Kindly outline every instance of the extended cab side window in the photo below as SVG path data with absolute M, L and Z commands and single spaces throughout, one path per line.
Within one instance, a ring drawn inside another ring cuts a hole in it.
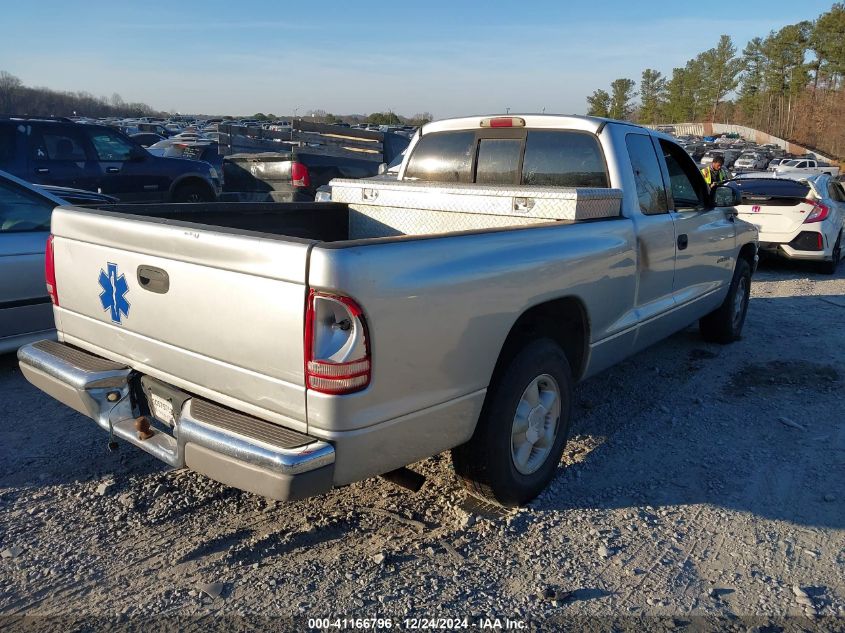
M 50 221 L 53 205 L 13 183 L 7 182 L 0 182 L 0 234 L 7 233 L 35 231 L 47 231 L 50 227 Z
M 675 209 L 705 209 L 707 199 L 706 186 L 697 168 L 687 153 L 669 141 L 659 140 L 664 155 L 669 175 L 670 187 Z
M 631 162 L 641 211 L 647 215 L 654 215 L 668 212 L 667 198 L 659 163 L 650 136 L 634 133 L 626 135 L 626 144 Z
M 126 161 L 130 159 L 134 147 L 132 143 L 115 133 L 107 130 L 96 129 L 88 131 L 99 161 Z
M 473 177 L 472 170 L 473 154 L 475 150 L 475 131 L 461 131 L 459 132 L 443 132 L 427 134 L 421 138 L 414 149 L 405 173 L 405 178 L 412 180 L 432 181 L 458 183 L 471 183 Z
M 527 133 L 522 179 L 523 185 L 571 187 L 583 187 L 608 188 L 609 182 L 605 161 L 597 138 L 592 134 L 568 131 L 558 131 L 532 130 Z

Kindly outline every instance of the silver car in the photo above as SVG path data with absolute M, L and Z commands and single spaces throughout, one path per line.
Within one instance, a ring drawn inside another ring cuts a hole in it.
M 46 242 L 49 234 L 51 213 L 56 206 L 79 202 L 84 203 L 114 202 L 114 198 L 93 192 L 55 188 L 66 196 L 60 197 L 40 187 L 30 184 L 0 170 L 0 354 L 10 352 L 29 342 L 52 336 L 55 328 L 51 302 L 45 284 L 44 256 Z
M 754 152 L 745 152 L 737 159 L 733 166 L 735 171 L 746 170 L 765 170 L 768 164 L 768 159 L 762 154 Z

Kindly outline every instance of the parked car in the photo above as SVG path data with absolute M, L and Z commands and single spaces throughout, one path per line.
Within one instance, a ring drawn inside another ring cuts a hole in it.
M 737 150 L 726 149 L 722 150 L 711 150 L 706 152 L 700 160 L 701 164 L 708 165 L 712 162 L 715 156 L 721 156 L 724 162 L 723 165 L 726 169 L 732 167 L 734 163 L 741 153 Z
M 738 157 L 733 166 L 734 170 L 757 170 L 766 169 L 768 163 L 768 159 L 763 154 L 754 152 L 745 152 Z
M 167 138 L 173 134 L 173 132 L 160 123 L 150 122 L 139 122 L 136 126 L 139 133 L 153 133 L 163 138 Z
M 843 224 L 845 220 L 845 187 L 827 174 L 812 175 L 802 179 L 760 174 L 754 177 L 733 180 L 730 184 L 741 194 L 742 202 L 737 208 L 740 218 L 756 225 L 759 230 L 760 249 L 790 259 L 817 261 L 825 273 L 834 274 L 841 259 L 843 235 Z
M 115 199 L 95 193 L 61 188 L 45 188 L 29 184 L 8 173 L 0 172 L 0 354 L 9 352 L 28 342 L 53 336 L 54 326 L 53 315 L 49 297 L 46 292 L 44 276 L 44 254 L 50 226 L 50 214 L 57 205 L 96 203 L 101 204 Z M 58 190 L 62 195 L 55 195 Z
M 31 118 L 0 118 L 0 168 L 30 182 L 102 192 L 116 197 L 125 202 L 145 201 L 200 202 L 216 200 L 221 188 L 220 174 L 206 162 L 156 157 L 119 131 L 103 125 L 78 124 L 67 120 L 54 120 Z
M 535 496 L 556 476 L 571 422 L 575 384 L 697 320 L 706 339 L 728 344 L 741 336 L 757 254 L 757 228 L 735 217 L 736 191 L 722 186 L 710 191 L 689 156 L 666 136 L 627 123 L 573 116 L 511 115 L 470 117 L 426 124 L 409 147 L 397 180 L 333 180 L 332 203 L 177 205 L 118 205 L 119 216 L 86 210 L 56 209 L 48 268 L 61 343 L 45 341 L 23 347 L 18 355 L 24 375 L 39 388 L 96 420 L 101 427 L 174 466 L 187 466 L 227 484 L 279 499 L 299 498 L 394 470 L 451 448 L 455 472 L 473 493 L 503 505 L 521 505 Z
M 148 132 L 141 132 L 139 133 L 129 135 L 131 139 L 143 147 L 146 148 L 163 140 L 166 138 L 156 133 Z
M 222 178 L 223 170 L 223 157 L 219 152 L 219 147 L 218 143 L 204 140 L 198 141 L 182 141 L 170 139 L 172 142 L 161 148 L 161 156 L 177 158 L 185 158 L 193 160 L 200 160 L 213 165 Z

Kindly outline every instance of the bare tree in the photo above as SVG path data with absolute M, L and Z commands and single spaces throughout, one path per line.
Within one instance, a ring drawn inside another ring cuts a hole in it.
M 6 71 L 0 71 L 0 113 L 12 113 L 14 108 L 17 95 L 22 85 L 22 81 L 17 77 Z

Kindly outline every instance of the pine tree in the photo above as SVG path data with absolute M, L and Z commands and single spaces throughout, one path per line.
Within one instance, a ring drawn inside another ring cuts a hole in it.
M 605 91 L 597 88 L 591 95 L 586 98 L 589 106 L 587 113 L 589 116 L 608 117 L 610 108 L 610 95 Z
M 666 99 L 667 81 L 658 70 L 651 69 L 647 69 L 643 71 L 640 86 L 640 91 L 641 105 L 638 118 L 639 122 L 647 124 L 654 124 L 663 120 Z
M 636 95 L 634 90 L 635 82 L 627 78 L 618 78 L 611 83 L 611 95 L 609 115 L 612 119 L 624 120 L 629 116 L 632 110 L 631 102 Z

